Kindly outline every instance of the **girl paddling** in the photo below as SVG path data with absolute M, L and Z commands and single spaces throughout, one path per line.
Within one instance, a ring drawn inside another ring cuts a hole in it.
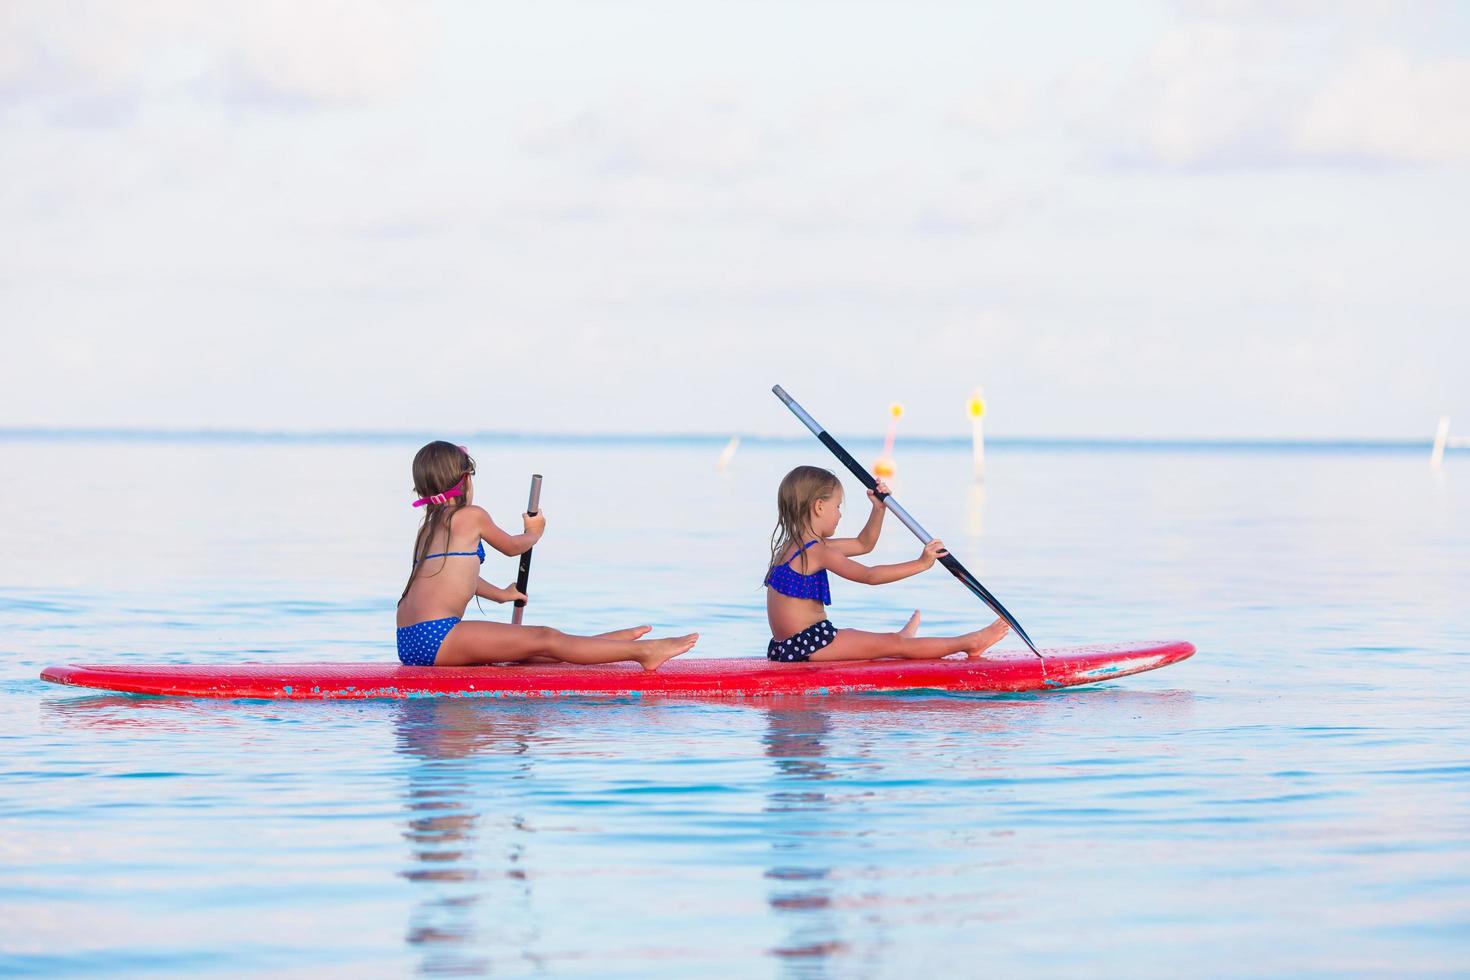
M 592 636 L 574 636 L 549 627 L 524 626 L 482 621 L 461 621 L 471 596 L 502 602 L 526 598 L 512 586 L 498 588 L 479 578 L 479 566 L 485 559 L 484 543 L 507 556 L 518 556 L 532 547 L 544 533 L 545 513 L 523 515 L 524 533 L 512 536 L 496 525 L 485 510 L 473 504 L 475 463 L 464 448 L 440 440 L 425 445 L 415 456 L 412 471 L 418 506 L 425 506 L 425 515 L 414 545 L 413 570 L 397 608 L 397 647 L 401 663 L 411 666 L 457 666 L 530 661 L 545 658 L 575 664 L 599 664 L 634 660 L 650 671 L 693 647 L 699 635 L 643 640 L 650 627 L 643 626 Z
M 778 521 L 772 540 L 770 566 L 766 577 L 768 616 L 772 634 L 767 653 L 768 659 L 782 662 L 862 660 L 882 658 L 935 659 L 962 652 L 973 659 L 1002 638 L 1010 627 L 1000 618 L 982 630 L 953 637 L 917 637 L 920 615 L 917 609 L 902 630 L 889 634 L 837 628 L 826 618 L 825 607 L 831 603 L 827 571 L 869 586 L 894 582 L 927 570 L 945 550 L 939 539 L 929 542 L 918 559 L 893 565 L 866 566 L 851 559 L 872 551 L 879 536 L 886 509 L 877 494 L 867 493 L 873 507 L 862 531 L 854 538 L 832 538 L 840 519 L 844 493 L 839 480 L 828 470 L 800 465 L 785 476 L 778 489 Z M 886 494 L 888 490 L 880 481 L 878 491 Z

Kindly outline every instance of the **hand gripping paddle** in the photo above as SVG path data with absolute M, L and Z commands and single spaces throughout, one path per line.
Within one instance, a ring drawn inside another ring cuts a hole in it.
M 873 491 L 912 533 L 926 545 L 934 539 L 891 495 L 878 492 L 876 479 L 827 432 L 780 386 L 776 385 L 771 390 L 796 416 L 869 490 Z M 1042 656 L 1020 624 L 970 572 L 950 553 L 946 552 L 937 559 L 958 580 L 1011 626 L 1016 633 L 1038 657 Z
M 520 556 L 516 588 L 524 595 L 528 595 L 528 584 L 532 553 L 533 549 L 529 549 Z M 528 514 L 535 516 L 539 510 L 539 499 L 543 477 L 539 474 L 534 474 L 531 481 L 527 510 Z M 514 600 L 514 608 L 512 616 L 512 624 L 521 625 L 526 600 Z

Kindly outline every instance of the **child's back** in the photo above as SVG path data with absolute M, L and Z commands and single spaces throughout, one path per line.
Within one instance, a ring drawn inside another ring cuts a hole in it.
M 480 577 L 480 567 L 486 559 L 485 542 L 503 555 L 518 556 L 532 547 L 545 531 L 544 513 L 522 515 L 524 532 L 513 536 L 496 525 L 486 510 L 473 504 L 475 464 L 464 447 L 437 440 L 421 448 L 412 465 L 415 488 L 420 497 L 413 506 L 427 508 L 415 542 L 411 575 L 399 601 L 397 613 L 397 644 L 400 661 L 407 666 L 466 665 L 531 661 L 544 658 L 584 664 L 636 661 L 649 671 L 695 645 L 697 633 L 670 639 L 642 640 L 650 627 L 641 626 L 592 637 L 570 635 L 552 628 L 461 620 L 470 599 L 477 597 L 502 602 L 526 598 L 513 586 L 495 587 Z

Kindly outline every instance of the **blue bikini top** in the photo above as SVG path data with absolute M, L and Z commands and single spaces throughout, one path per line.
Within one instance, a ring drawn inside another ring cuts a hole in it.
M 477 556 L 482 565 L 486 558 L 483 541 L 477 544 L 477 551 L 453 552 L 448 552 L 426 555 L 415 564 L 435 558 L 444 558 L 456 556 Z
M 796 571 L 791 567 L 791 562 L 810 546 L 817 543 L 815 539 L 799 547 L 787 562 L 773 567 L 769 570 L 764 583 L 781 595 L 802 599 L 818 600 L 825 605 L 831 605 L 829 582 L 826 570 L 822 569 L 812 574 L 803 574 Z

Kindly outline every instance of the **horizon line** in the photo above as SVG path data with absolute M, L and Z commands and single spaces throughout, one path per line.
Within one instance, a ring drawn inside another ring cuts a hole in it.
M 68 426 L 0 426 L 0 441 L 88 440 L 101 441 L 177 442 L 348 443 L 430 441 L 443 435 L 423 430 L 326 429 L 308 430 L 226 427 L 184 428 Z M 984 440 L 988 446 L 1017 448 L 1294 449 L 1389 450 L 1432 449 L 1434 438 L 1376 437 L 1319 437 L 1063 436 L 991 435 Z M 811 441 L 807 434 L 773 435 L 750 432 L 537 432 L 510 430 L 478 430 L 458 433 L 461 438 L 516 443 L 539 441 L 564 444 L 604 442 L 630 444 L 674 443 L 724 445 L 732 439 L 764 445 L 797 445 Z M 952 436 L 905 434 L 899 444 L 924 447 L 969 447 L 972 441 L 969 435 Z M 883 444 L 882 436 L 846 435 L 845 440 L 858 444 Z

